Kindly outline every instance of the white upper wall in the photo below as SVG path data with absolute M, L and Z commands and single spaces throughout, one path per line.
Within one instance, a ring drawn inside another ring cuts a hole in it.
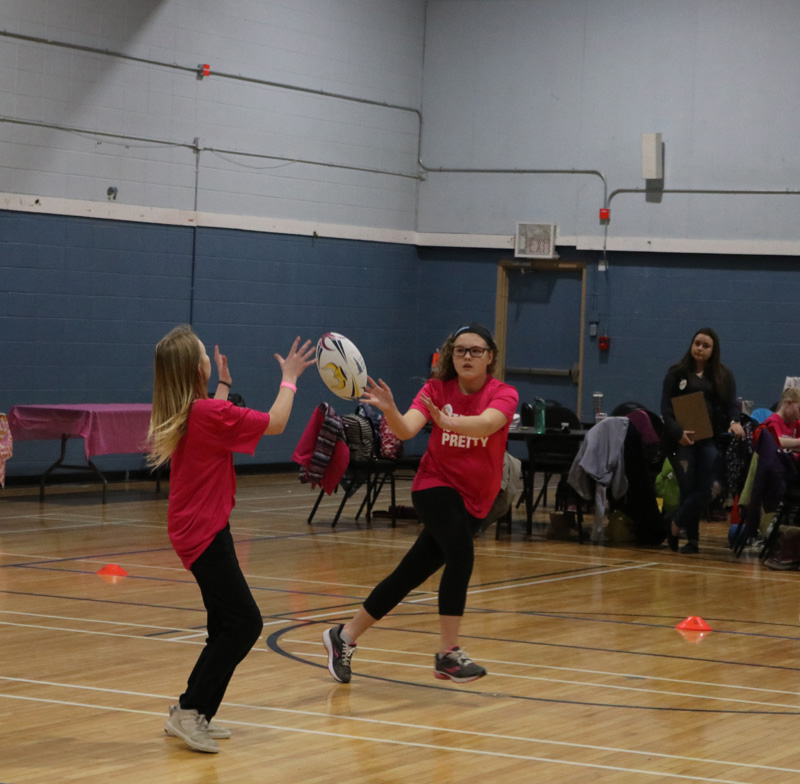
M 561 242 L 600 249 L 606 231 L 597 212 L 616 189 L 641 188 L 641 133 L 661 132 L 665 146 L 665 189 L 800 191 L 800 147 L 795 140 L 800 78 L 800 2 L 790 0 L 415 0 L 3 0 L 0 9 L 0 192 L 0 207 L 190 222 L 412 242 L 508 247 L 517 221 L 556 222 Z M 612 197 L 607 247 L 800 254 L 800 196 L 665 194 L 659 199 L 625 193 Z M 419 108 L 423 113 L 422 162 L 429 168 L 586 169 L 601 171 L 606 183 L 597 175 L 427 173 L 418 181 Z M 194 68 L 208 62 L 212 76 L 198 80 Z M 77 46 L 108 50 L 128 57 L 81 51 Z M 117 187 L 117 201 L 107 203 L 108 187 Z
M 0 7 L 0 29 L 8 33 L 110 51 L 155 62 L 145 63 L 0 35 L 0 117 L 37 125 L 0 122 L 0 192 L 104 202 L 108 187 L 117 187 L 117 203 L 217 213 L 407 229 L 415 228 L 418 123 L 417 113 L 260 84 L 264 81 L 417 109 L 421 100 L 424 18 L 423 0 L 168 0 L 4 0 Z M 197 201 L 195 206 L 195 137 L 204 150 L 200 154 Z M 200 80 L 190 69 L 208 62 L 213 75 Z M 100 133 L 157 141 L 113 139 Z
M 596 169 L 606 177 L 609 195 L 616 189 L 642 188 L 641 133 L 661 132 L 665 149 L 665 189 L 800 190 L 800 145 L 796 144 L 800 75 L 800 2 L 785 0 L 429 0 L 427 17 L 422 162 L 432 168 Z M 599 246 L 603 233 L 598 211 L 603 205 L 603 182 L 597 177 L 581 175 L 430 174 L 420 189 L 418 230 L 442 232 L 513 233 L 517 221 L 556 222 L 561 237 L 571 237 L 586 247 Z M 800 196 L 664 195 L 660 202 L 648 202 L 643 194 L 620 194 L 610 201 L 609 247 L 661 248 L 746 246 L 761 247 L 764 239 L 800 252 Z

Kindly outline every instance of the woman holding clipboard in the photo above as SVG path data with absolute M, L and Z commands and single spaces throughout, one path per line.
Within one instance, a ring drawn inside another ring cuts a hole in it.
M 702 328 L 696 332 L 684 357 L 667 371 L 662 388 L 661 412 L 664 423 L 664 442 L 680 486 L 680 506 L 671 518 L 667 541 L 671 550 L 678 551 L 680 529 L 684 529 L 689 541 L 679 550 L 683 553 L 699 553 L 699 521 L 702 511 L 721 489 L 722 459 L 714 438 L 725 432 L 731 432 L 735 438 L 744 438 L 736 396 L 735 379 L 730 370 L 721 363 L 719 338 L 712 328 Z M 674 399 L 698 393 L 704 404 L 692 413 L 691 398 L 674 405 Z M 690 416 L 683 412 L 676 415 L 676 409 L 688 408 Z M 703 433 L 703 412 L 707 415 L 706 429 Z

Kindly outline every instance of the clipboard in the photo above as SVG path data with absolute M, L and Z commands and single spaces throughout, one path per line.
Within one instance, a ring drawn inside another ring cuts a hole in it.
M 698 391 L 681 396 L 673 397 L 671 401 L 676 421 L 683 431 L 695 431 L 691 437 L 694 442 L 713 437 L 713 428 L 708 413 L 703 393 Z

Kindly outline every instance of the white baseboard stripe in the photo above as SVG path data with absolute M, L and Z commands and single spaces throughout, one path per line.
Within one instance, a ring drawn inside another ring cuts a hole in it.
M 259 216 L 234 215 L 132 205 L 113 202 L 100 202 L 0 192 L 0 208 L 11 211 L 190 227 L 221 228 L 259 232 L 409 245 L 420 247 L 444 247 L 505 250 L 511 256 L 514 248 L 514 235 L 436 233 L 263 217 Z M 700 254 L 756 255 L 763 256 L 800 256 L 800 242 L 773 240 L 736 240 L 640 237 L 614 237 L 610 234 L 606 242 L 606 251 Z M 557 245 L 595 252 L 603 251 L 602 235 L 590 236 L 558 235 Z

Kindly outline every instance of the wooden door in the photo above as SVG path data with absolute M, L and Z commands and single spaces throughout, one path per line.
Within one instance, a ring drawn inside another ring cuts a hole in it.
M 504 261 L 499 264 L 496 324 L 496 332 L 501 355 L 502 375 L 507 382 L 517 387 L 521 403 L 530 402 L 536 397 L 554 400 L 575 411 L 580 418 L 582 390 L 583 343 L 586 269 L 582 262 L 534 262 L 522 265 L 517 261 Z

